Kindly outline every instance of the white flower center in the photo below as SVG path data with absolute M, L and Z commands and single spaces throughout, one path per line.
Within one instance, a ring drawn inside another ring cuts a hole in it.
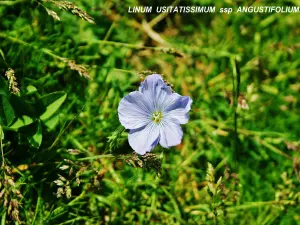
M 163 114 L 162 116 L 162 112 L 158 111 L 154 111 L 156 112 L 153 112 L 151 117 L 152 121 L 156 122 L 154 123 L 158 123 L 162 120 Z

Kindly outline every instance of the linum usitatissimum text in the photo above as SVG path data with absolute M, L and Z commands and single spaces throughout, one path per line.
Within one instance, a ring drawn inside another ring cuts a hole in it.
M 299 13 L 300 11 L 300 7 L 298 6 L 244 6 L 240 6 L 236 9 L 228 7 L 229 8 L 220 8 L 218 9 L 214 6 L 159 6 L 155 7 L 151 6 L 131 6 L 129 7 L 128 8 L 128 13 L 184 13 L 227 13 L 229 14 L 233 12 L 242 13 Z

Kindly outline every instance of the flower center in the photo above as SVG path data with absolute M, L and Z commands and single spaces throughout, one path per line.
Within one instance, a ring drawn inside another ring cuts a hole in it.
M 152 118 L 151 116 L 152 121 L 156 122 L 154 123 L 159 123 L 162 119 L 163 115 L 162 117 L 162 112 L 156 111 L 152 113 Z

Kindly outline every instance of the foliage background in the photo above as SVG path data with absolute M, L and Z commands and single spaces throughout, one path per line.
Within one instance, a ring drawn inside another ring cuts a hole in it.
M 83 0 L 73 1 L 82 11 L 71 4 L 37 0 L 17 0 L 13 1 L 0 1 L 0 90 L 1 100 L 0 114 L 3 160 L 0 176 L 0 212 L 1 224 L 132 224 L 299 224 L 300 219 L 299 198 L 299 89 L 299 13 L 282 14 L 278 13 L 186 14 L 127 14 L 128 7 L 135 5 L 163 5 L 160 1 L 115 0 L 111 1 Z M 181 145 L 168 149 L 156 148 L 153 155 L 142 157 L 135 156 L 127 142 L 127 133 L 120 130 L 117 112 L 118 103 L 126 94 L 137 89 L 145 69 L 161 73 L 179 94 L 192 96 L 193 102 L 189 123 L 183 126 L 184 137 Z M 238 4 L 233 1 L 164 1 L 164 5 L 215 5 L 217 11 L 222 7 L 254 6 L 261 5 L 300 6 L 298 1 L 277 1 L 273 2 L 247 1 Z M 13 76 L 18 84 L 19 94 L 12 93 Z

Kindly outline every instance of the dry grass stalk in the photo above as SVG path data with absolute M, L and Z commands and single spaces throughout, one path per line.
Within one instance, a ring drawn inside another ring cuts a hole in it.
M 49 9 L 45 7 L 46 12 L 47 10 L 48 15 L 50 15 L 52 17 L 56 20 L 60 21 L 60 18 L 55 11 Z
M 13 69 L 9 68 L 6 72 L 5 75 L 7 78 L 9 82 L 9 90 L 11 93 L 18 94 L 20 91 L 18 87 L 17 88 L 18 84 L 16 81 L 15 73 Z
M 70 69 L 74 70 L 78 72 L 80 76 L 84 76 L 82 77 L 89 79 L 91 78 L 87 69 L 85 66 L 76 64 L 76 62 L 74 60 L 64 59 L 64 61 L 70 68 Z
M 3 164 L 0 168 L 0 205 L 7 210 L 7 214 L 11 216 L 12 220 L 13 220 L 19 223 L 22 223 L 19 215 L 20 213 L 21 202 L 20 201 L 23 197 L 19 189 L 19 185 L 15 183 L 14 179 L 15 179 L 13 175 L 12 176 L 12 171 L 11 167 L 4 165 Z
M 77 16 L 90 23 L 95 24 L 94 20 L 91 16 L 87 14 L 87 12 L 81 9 L 71 2 L 67 1 L 59 1 L 47 0 L 45 1 L 50 2 L 52 3 L 60 9 L 62 10 L 69 11 L 74 15 Z M 48 14 L 50 15 L 49 12 Z M 52 14 L 51 16 L 53 16 Z

